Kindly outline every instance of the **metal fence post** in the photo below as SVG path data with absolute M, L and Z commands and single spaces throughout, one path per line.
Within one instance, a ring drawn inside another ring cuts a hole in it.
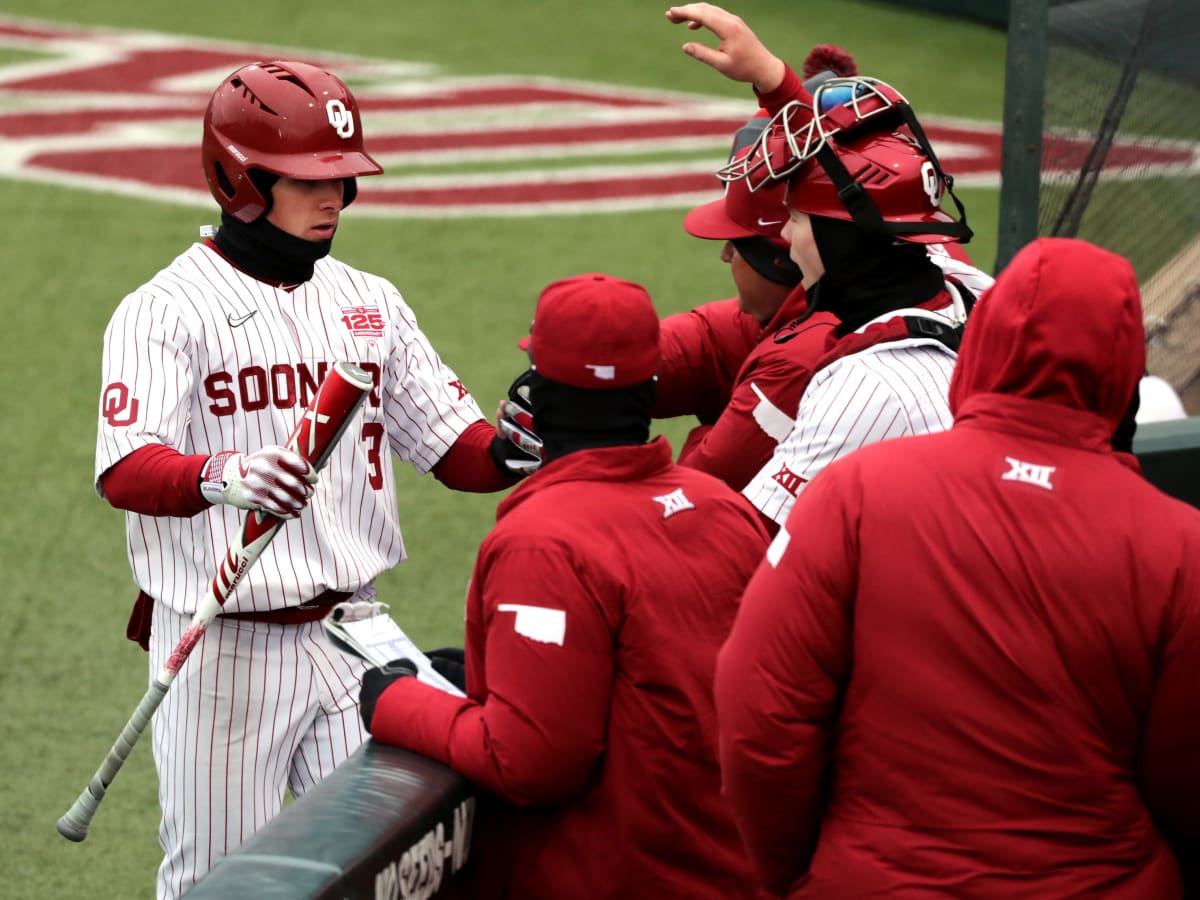
M 999 272 L 1022 246 L 1037 237 L 1038 224 L 1048 18 L 1048 0 L 1010 0 L 1007 39 L 998 238 L 995 272 Z

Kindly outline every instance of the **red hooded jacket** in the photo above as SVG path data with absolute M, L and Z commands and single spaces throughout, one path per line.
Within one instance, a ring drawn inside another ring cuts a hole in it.
M 468 594 L 465 649 L 468 699 L 456 697 L 408 677 L 392 685 L 380 696 L 370 727 L 374 737 L 439 759 L 503 802 L 481 808 L 472 851 L 480 862 L 474 896 L 521 898 L 726 898 L 755 896 L 755 880 L 719 788 L 711 688 L 717 650 L 728 633 L 740 594 L 767 547 L 767 534 L 747 501 L 711 476 L 672 464 L 670 445 L 662 437 L 647 445 L 576 451 L 549 463 L 518 486 L 498 509 L 497 524 L 481 546 Z
M 1196 848 L 1200 832 L 1200 512 L 1157 491 L 1112 450 L 1110 440 L 1145 365 L 1142 315 L 1135 276 L 1127 261 L 1082 241 L 1044 238 L 1023 249 L 980 302 L 967 325 L 951 388 L 952 430 L 868 446 L 830 466 L 804 492 L 748 587 L 731 636 L 719 656 L 716 684 L 721 771 L 737 824 L 764 885 L 788 897 L 1167 898 L 1182 894 L 1181 868 L 1168 842 Z

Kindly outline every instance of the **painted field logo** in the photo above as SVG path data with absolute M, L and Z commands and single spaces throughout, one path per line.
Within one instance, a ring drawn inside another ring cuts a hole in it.
M 751 102 L 541 78 L 447 78 L 430 66 L 335 56 L 320 52 L 209 42 L 161 34 L 87 28 L 0 17 L 0 47 L 33 53 L 38 59 L 0 66 L 0 176 L 117 192 L 214 209 L 199 166 L 200 124 L 209 95 L 224 76 L 250 60 L 298 57 L 333 70 L 349 82 L 359 100 L 368 151 L 383 165 L 386 174 L 363 180 L 355 214 L 425 216 L 532 215 L 688 207 L 720 195 L 713 172 L 724 160 L 732 133 L 754 112 Z M 941 160 L 961 185 L 995 186 L 999 181 L 1000 126 L 926 117 L 924 124 Z M 1200 169 L 1197 144 L 1162 142 L 1114 145 L 1107 158 L 1106 177 L 1158 174 Z M 1067 137 L 1046 137 L 1045 158 L 1059 158 L 1064 171 L 1077 171 L 1091 143 Z M 356 125 L 345 109 L 327 108 L 330 126 L 348 138 Z

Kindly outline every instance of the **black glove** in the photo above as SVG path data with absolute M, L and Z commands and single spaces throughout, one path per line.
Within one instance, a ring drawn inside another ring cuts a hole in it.
M 542 442 L 533 429 L 533 418 L 530 397 L 530 382 L 534 371 L 530 369 L 520 375 L 509 387 L 507 398 L 501 402 L 497 412 L 497 433 L 489 449 L 494 463 L 505 475 L 524 477 L 537 469 L 543 462 L 543 449 Z
M 433 669 L 453 684 L 460 690 L 465 691 L 465 653 L 463 648 L 446 647 L 428 651 L 426 655 L 429 659 Z
M 369 731 L 377 702 L 387 688 L 404 677 L 415 677 L 417 673 L 416 665 L 406 657 L 388 662 L 385 666 L 368 669 L 363 675 L 359 698 L 360 711 L 364 725 Z

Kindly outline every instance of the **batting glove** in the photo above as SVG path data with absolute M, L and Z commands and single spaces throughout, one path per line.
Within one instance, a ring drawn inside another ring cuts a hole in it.
M 497 412 L 497 435 L 490 448 L 493 461 L 506 474 L 518 477 L 525 477 L 538 469 L 543 461 L 543 443 L 534 430 L 532 408 L 530 397 L 530 381 L 534 371 L 528 370 L 513 382 L 509 389 L 507 398 L 500 403 Z
M 360 713 L 365 727 L 370 731 L 376 705 L 386 690 L 393 684 L 405 677 L 415 677 L 417 673 L 416 665 L 406 657 L 388 662 L 383 666 L 369 669 L 363 674 L 359 698 Z
M 282 519 L 297 517 L 313 495 L 317 475 L 311 464 L 301 456 L 281 446 L 269 446 L 248 454 L 225 451 L 208 458 L 202 473 L 200 489 L 205 499 L 214 504 L 222 503 L 249 510 L 265 512 Z

